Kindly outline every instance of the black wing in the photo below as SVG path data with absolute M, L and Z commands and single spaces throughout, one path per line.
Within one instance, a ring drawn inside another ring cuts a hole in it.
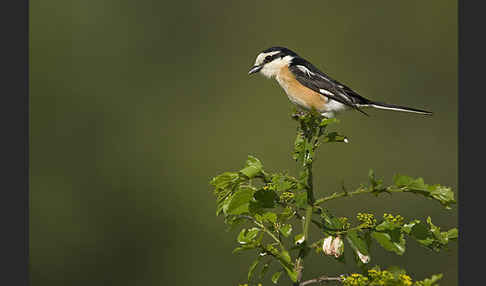
M 371 102 L 343 84 L 331 78 L 327 75 L 319 70 L 309 62 L 301 58 L 294 58 L 292 62 L 289 66 L 289 69 L 293 74 L 298 82 L 310 89 L 323 95 L 355 109 L 367 115 L 366 113 L 359 108 L 359 105 L 371 103 Z

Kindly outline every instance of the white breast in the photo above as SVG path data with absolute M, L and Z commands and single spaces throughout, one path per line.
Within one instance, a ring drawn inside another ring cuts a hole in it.
M 271 62 L 264 65 L 261 71 L 261 73 L 265 76 L 269 78 L 276 76 L 279 72 L 282 67 L 287 66 L 289 65 L 293 57 L 289 56 L 284 56 L 286 57 L 276 59 Z

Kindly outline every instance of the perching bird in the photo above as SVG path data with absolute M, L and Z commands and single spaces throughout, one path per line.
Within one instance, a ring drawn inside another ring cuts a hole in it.
M 306 110 L 316 109 L 321 115 L 328 118 L 334 117 L 336 113 L 349 109 L 355 109 L 367 115 L 362 109 L 365 108 L 373 108 L 432 115 L 429 111 L 373 101 L 365 98 L 361 96 L 350 88 L 326 75 L 309 62 L 299 56 L 294 52 L 289 49 L 282 47 L 272 47 L 261 52 L 257 57 L 254 65 L 249 72 L 250 75 L 258 72 L 269 78 L 275 77 L 276 80 L 285 91 L 290 101 Z

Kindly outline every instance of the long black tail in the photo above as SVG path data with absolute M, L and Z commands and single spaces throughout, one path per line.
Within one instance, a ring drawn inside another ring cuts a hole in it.
M 413 113 L 427 115 L 431 115 L 434 113 L 427 111 L 413 108 L 396 105 L 378 102 L 370 101 L 369 103 L 357 105 L 360 107 L 370 107 L 380 109 L 397 111 Z

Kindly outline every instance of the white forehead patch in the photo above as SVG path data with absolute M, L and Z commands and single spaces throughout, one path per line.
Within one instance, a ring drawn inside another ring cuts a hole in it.
M 259 65 L 262 64 L 266 56 L 269 56 L 274 55 L 280 52 L 278 51 L 274 51 L 272 52 L 264 53 L 260 53 L 257 57 L 255 63 L 255 65 Z

